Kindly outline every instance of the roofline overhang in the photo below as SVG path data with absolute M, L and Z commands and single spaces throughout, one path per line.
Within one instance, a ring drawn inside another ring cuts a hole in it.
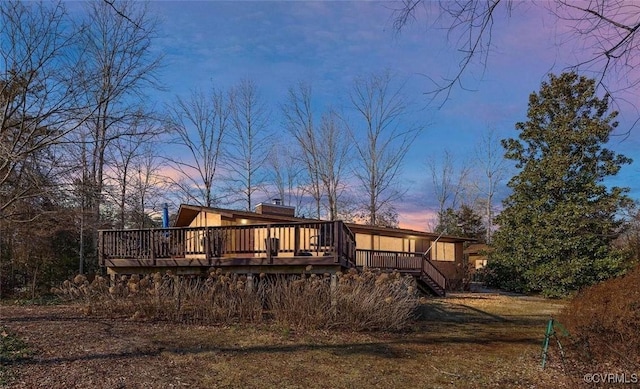
M 311 219 L 278 215 L 262 214 L 250 211 L 235 210 L 213 207 L 197 206 L 186 204 L 181 204 L 178 211 L 178 215 L 173 227 L 181 227 L 188 226 L 195 218 L 199 212 L 208 212 L 220 214 L 224 218 L 232 219 L 237 218 L 242 218 L 278 222 L 293 222 L 316 221 L 320 219 Z M 412 236 L 452 243 L 459 242 L 476 242 L 476 239 L 439 234 L 409 229 L 366 225 L 346 222 L 345 224 L 354 232 L 369 233 L 377 235 L 406 236 Z M 181 216 L 185 212 L 189 212 L 185 218 Z

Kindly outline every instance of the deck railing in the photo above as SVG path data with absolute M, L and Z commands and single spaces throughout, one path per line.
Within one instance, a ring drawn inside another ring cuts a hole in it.
M 373 268 L 387 270 L 397 270 L 401 272 L 416 274 L 424 277 L 428 277 L 432 280 L 444 291 L 446 288 L 446 278 L 442 272 L 426 257 L 422 253 L 414 252 L 405 252 L 387 251 L 358 249 L 356 252 L 356 266 L 363 268 Z
M 429 277 L 432 280 L 441 288 L 443 292 L 446 290 L 446 278 L 442 272 L 438 269 L 435 266 L 429 259 L 425 257 L 422 262 L 421 267 L 421 275 Z
M 296 256 L 317 256 L 334 257 L 336 263 L 341 263 L 347 266 L 355 266 L 355 236 L 342 221 L 331 221 L 329 222 L 312 222 L 240 225 L 216 227 L 191 227 L 125 230 L 101 230 L 99 238 L 99 254 L 103 267 L 108 259 L 142 259 L 154 261 L 175 258 L 201 257 L 210 263 L 214 260 L 232 257 L 258 257 L 267 258 L 271 263 L 277 255 Z
M 419 272 L 421 268 L 422 257 L 422 253 L 408 252 L 385 251 L 375 250 L 368 250 L 358 249 L 356 252 L 356 262 L 357 266 L 365 268 L 393 269 L 402 270 L 412 270 Z

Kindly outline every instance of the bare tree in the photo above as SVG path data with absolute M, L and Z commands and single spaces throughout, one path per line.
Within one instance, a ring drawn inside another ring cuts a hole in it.
M 595 0 L 583 3 L 572 1 L 560 0 L 549 5 L 549 11 L 561 21 L 567 24 L 575 32 L 571 39 L 581 55 L 571 70 L 585 70 L 600 79 L 600 83 L 608 92 L 612 92 L 605 80 L 608 75 L 614 77 L 613 81 L 627 83 L 627 87 L 634 88 L 640 83 L 640 78 L 632 72 L 640 65 L 637 52 L 640 47 L 640 41 L 636 40 L 640 26 L 640 4 L 622 0 Z
M 155 145 L 146 143 L 142 148 L 141 152 L 134 162 L 134 170 L 138 173 L 133 176 L 130 205 L 131 207 L 131 216 L 138 228 L 145 228 L 149 226 L 150 220 L 148 216 L 148 210 L 159 211 L 165 203 L 169 202 L 168 195 L 168 180 L 162 175 L 162 169 L 164 166 L 162 159 L 158 155 Z
M 304 169 L 298 162 L 303 158 L 296 155 L 292 146 L 286 141 L 273 144 L 267 163 L 271 172 L 269 181 L 275 186 L 275 190 L 278 198 L 282 200 L 285 205 L 294 206 L 297 212 L 300 212 L 303 202 L 305 192 L 301 182 Z
M 153 149 L 153 144 L 157 131 L 151 123 L 133 123 L 134 128 L 129 129 L 128 134 L 115 140 L 107 155 L 108 167 L 106 173 L 106 193 L 110 201 L 114 203 L 117 210 L 118 228 L 125 228 L 130 222 L 131 210 L 139 210 L 133 194 L 138 193 L 138 189 L 147 190 L 146 186 L 140 187 L 141 179 L 136 180 L 141 173 L 140 169 L 142 164 L 141 159 L 149 156 Z M 144 208 L 140 211 L 144 214 Z
M 455 209 L 464 189 L 460 184 L 465 174 L 457 174 L 454 158 L 449 150 L 445 150 L 442 154 L 442 160 L 438 162 L 435 158 L 427 161 L 427 165 L 431 174 L 431 183 L 433 186 L 433 193 L 438 203 L 438 213 L 443 213 L 445 209 L 450 208 Z
M 341 212 L 341 198 L 346 188 L 345 181 L 345 174 L 349 166 L 349 156 L 351 149 L 350 141 L 339 117 L 332 109 L 322 116 L 321 123 L 317 134 L 318 142 L 322 146 L 317 148 L 319 155 L 318 159 L 319 175 L 327 201 L 329 220 L 337 220 Z
M 180 145 L 186 152 L 186 158 L 179 154 L 168 158 L 169 162 L 182 177 L 172 180 L 177 187 L 189 200 L 201 205 L 209 207 L 218 203 L 220 199 L 219 194 L 214 193 L 214 185 L 219 175 L 219 164 L 224 152 L 224 140 L 229 130 L 230 111 L 226 94 L 213 88 L 208 95 L 200 91 L 193 91 L 188 99 L 178 97 L 173 107 L 168 107 L 170 115 L 168 122 L 171 131 L 175 137 L 175 143 Z
M 596 0 L 581 2 L 570 0 L 561 0 L 553 2 L 532 3 L 526 6 L 539 6 L 546 7 L 550 14 L 574 32 L 562 38 L 563 44 L 575 47 L 576 63 L 569 70 L 589 72 L 600 79 L 600 85 L 610 92 L 613 86 L 623 84 L 623 88 L 635 88 L 640 82 L 640 78 L 631 71 L 640 65 L 640 60 L 636 53 L 640 44 L 636 39 L 640 25 L 640 7 L 637 3 L 621 0 Z M 433 17 L 437 28 L 442 24 L 457 43 L 457 49 L 462 55 L 458 69 L 453 77 L 435 83 L 435 87 L 429 93 L 434 99 L 444 93 L 445 102 L 454 86 L 463 86 L 463 76 L 476 60 L 485 68 L 492 45 L 493 29 L 497 13 L 503 9 L 508 16 L 516 11 L 515 3 L 522 8 L 523 3 L 519 3 L 508 0 L 474 0 L 431 2 L 422 0 L 403 0 L 400 7 L 394 9 L 394 27 L 398 33 L 409 23 L 424 17 Z
M 326 208 L 326 217 L 330 220 L 336 220 L 340 212 L 340 199 L 346 187 L 344 181 L 349 163 L 348 155 L 350 148 L 348 132 L 336 112 L 330 109 L 322 115 L 319 124 L 314 123 L 314 114 L 312 106 L 311 86 L 299 83 L 297 89 L 291 88 L 289 92 L 289 101 L 284 107 L 284 111 L 287 127 L 295 140 L 300 150 L 300 156 L 310 184 L 309 192 L 315 201 L 315 213 L 319 219 L 324 215 L 323 208 Z
M 0 218 L 23 218 L 14 212 L 20 209 L 12 206 L 17 202 L 42 195 L 56 187 L 55 180 L 42 178 L 61 173 L 60 167 L 61 155 L 56 149 L 87 119 L 86 105 L 78 88 L 73 85 L 80 61 L 76 54 L 77 35 L 63 27 L 68 22 L 63 3 L 28 3 L 13 1 L 2 1 L 0 5 Z
M 137 23 L 137 21 L 132 19 L 129 15 L 119 9 L 117 5 L 115 4 L 115 0 L 101 0 L 103 1 L 114 10 L 114 12 L 124 19 L 135 25 L 136 27 L 140 27 Z
M 319 152 L 321 145 L 317 135 L 314 120 L 314 114 L 312 108 L 311 86 L 301 82 L 295 87 L 289 88 L 288 95 L 288 100 L 283 107 L 283 112 L 285 119 L 285 126 L 296 142 L 301 151 L 300 156 L 306 171 L 309 187 L 308 191 L 314 200 L 315 206 L 315 217 L 321 218 L 322 184 L 320 174 L 320 154 Z
M 432 158 L 427 161 L 427 165 L 430 172 L 433 192 L 438 203 L 438 215 L 440 216 L 444 214 L 447 208 L 455 210 L 463 203 L 469 202 L 465 197 L 469 182 L 470 168 L 464 163 L 458 170 L 455 165 L 455 158 L 449 150 L 444 150 L 441 161 Z
M 490 244 L 493 228 L 494 228 L 495 198 L 500 187 L 504 182 L 507 177 L 507 165 L 504 156 L 504 148 L 502 147 L 494 129 L 490 128 L 489 130 L 481 135 L 480 141 L 477 145 L 475 151 L 475 163 L 476 169 L 480 170 L 481 181 L 476 183 L 476 186 L 481 195 L 483 201 L 481 202 L 484 206 L 484 214 L 486 233 L 486 242 Z
M 350 94 L 351 105 L 355 111 L 354 117 L 347 120 L 356 153 L 355 175 L 360 184 L 361 192 L 365 198 L 361 200 L 363 217 L 367 224 L 376 225 L 383 223 L 385 219 L 393 222 L 394 217 L 382 219 L 382 215 L 393 216 L 393 203 L 403 195 L 404 191 L 398 181 L 403 161 L 413 142 L 421 131 L 420 127 L 412 126 L 403 121 L 408 111 L 408 104 L 402 93 L 402 87 L 395 87 L 389 71 L 379 74 L 374 74 L 367 78 L 357 78 Z
M 82 29 L 82 40 L 85 68 L 78 76 L 78 81 L 87 94 L 91 102 L 93 111 L 84 136 L 89 145 L 88 155 L 90 168 L 88 174 L 94 194 L 90 198 L 90 204 L 96 223 L 100 222 L 100 207 L 102 202 L 108 150 L 120 137 L 141 135 L 131 129 L 136 128 L 133 124 L 152 117 L 150 110 L 145 104 L 147 90 L 159 87 L 156 77 L 161 61 L 161 56 L 151 50 L 157 27 L 157 22 L 148 12 L 146 3 L 138 3 L 130 0 L 114 1 L 88 2 L 85 7 L 87 19 Z
M 266 174 L 265 163 L 269 155 L 270 145 L 272 137 L 268 127 L 269 115 L 266 104 L 261 98 L 256 84 L 250 80 L 243 80 L 234 88 L 230 92 L 230 106 L 231 126 L 226 158 L 229 176 L 227 180 L 231 183 L 230 193 L 237 193 L 236 198 L 232 198 L 231 202 L 242 201 L 246 210 L 253 210 L 253 193 L 264 188 Z

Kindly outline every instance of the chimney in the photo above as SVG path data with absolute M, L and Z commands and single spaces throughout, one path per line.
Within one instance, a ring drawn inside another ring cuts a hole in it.
M 293 217 L 295 216 L 295 207 L 288 206 L 282 205 L 282 200 L 278 198 L 271 199 L 271 203 L 262 203 L 258 204 L 255 208 L 255 212 L 259 214 L 266 215 Z

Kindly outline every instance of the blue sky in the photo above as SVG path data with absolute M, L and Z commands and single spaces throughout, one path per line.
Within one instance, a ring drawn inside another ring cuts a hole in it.
M 220 88 L 228 88 L 244 78 L 254 79 L 272 109 L 275 129 L 279 127 L 279 108 L 288 87 L 303 79 L 311 83 L 318 103 L 325 106 L 344 104 L 354 77 L 389 69 L 406 84 L 405 95 L 413 101 L 412 120 L 425 126 L 425 130 L 410 151 L 405 164 L 404 179 L 408 184 L 408 195 L 398 206 L 403 226 L 425 229 L 434 207 L 426 164 L 428 158 L 441 158 L 442 150 L 449 149 L 459 161 L 469 159 L 481 133 L 491 126 L 500 137 L 515 137 L 514 123 L 525 120 L 529 93 L 537 90 L 549 71 L 560 72 L 585 54 L 569 45 L 559 46 L 566 32 L 556 25 L 545 11 L 527 3 L 519 3 L 510 18 L 502 11 L 495 19 L 492 50 L 485 67 L 477 62 L 470 66 L 463 80 L 466 89 L 455 87 L 445 105 L 431 104 L 425 94 L 432 86 L 429 80 L 450 77 L 457 72 L 461 56 L 455 47 L 457 36 L 447 36 L 446 29 L 427 29 L 425 21 L 434 17 L 420 19 L 397 34 L 393 29 L 392 9 L 397 3 L 334 1 L 223 2 L 213 1 L 187 2 L 151 2 L 151 9 L 161 19 L 160 34 L 156 48 L 165 54 L 165 65 L 159 78 L 167 90 L 153 96 L 160 104 L 171 102 L 176 95 L 186 95 L 193 87 L 207 88 L 213 84 Z M 640 162 L 638 128 L 621 142 L 621 137 L 613 137 L 610 147 Z M 637 183 L 638 169 L 635 164 L 624 168 L 620 176 L 610 181 L 616 185 L 631 186 L 634 199 L 640 197 L 640 188 Z M 631 105 L 621 105 L 621 129 L 626 129 L 639 115 Z

